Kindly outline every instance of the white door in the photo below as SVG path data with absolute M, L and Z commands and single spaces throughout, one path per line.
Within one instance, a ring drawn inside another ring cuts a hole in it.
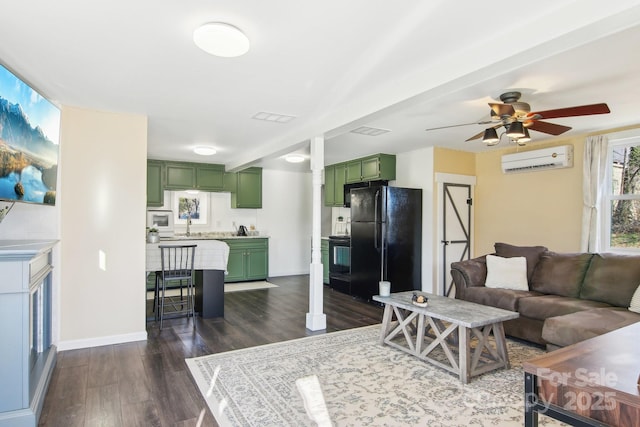
M 475 181 L 475 177 L 444 174 L 437 174 L 439 202 L 438 207 L 439 248 L 438 253 L 438 294 L 454 297 L 455 293 L 455 288 L 451 277 L 450 268 L 451 263 L 471 258 L 472 254 L 473 193 Z

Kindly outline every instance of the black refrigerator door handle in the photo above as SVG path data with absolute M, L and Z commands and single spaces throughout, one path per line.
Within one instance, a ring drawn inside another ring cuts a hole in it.
M 378 198 L 380 194 L 380 190 L 376 190 L 376 192 L 374 198 L 374 248 L 379 250 L 378 241 Z

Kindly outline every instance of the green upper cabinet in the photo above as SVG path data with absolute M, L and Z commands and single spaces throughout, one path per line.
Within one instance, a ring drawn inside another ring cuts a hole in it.
M 252 167 L 232 174 L 225 174 L 225 181 L 230 180 L 223 186 L 229 191 L 231 191 L 231 208 L 262 208 L 262 168 Z
M 325 194 L 324 202 L 326 206 L 335 206 L 335 166 L 326 166 L 324 170 L 324 196 Z
M 325 206 L 344 206 L 344 189 L 346 165 L 341 163 L 341 164 L 330 165 L 325 167 Z
M 199 163 L 179 162 L 165 162 L 166 178 L 165 188 L 168 190 L 179 190 L 196 189 L 204 191 L 219 191 L 223 190 L 224 165 Z
M 196 164 L 195 169 L 196 189 L 204 191 L 218 191 L 223 190 L 224 184 L 223 180 L 224 174 L 224 165 L 206 164 Z
M 194 165 L 190 163 L 174 162 L 165 162 L 166 178 L 165 189 L 170 190 L 178 190 L 195 189 L 195 169 Z
M 334 187 L 335 197 L 334 201 L 336 206 L 344 206 L 344 186 L 346 178 L 346 164 L 336 164 L 334 170 Z
M 347 162 L 346 167 L 346 183 L 365 182 L 375 180 L 394 180 L 396 177 L 396 160 L 395 155 L 382 154 L 375 155 Z
M 344 183 L 355 183 L 379 180 L 386 180 L 388 181 L 396 179 L 396 160 L 395 155 L 379 154 L 370 156 L 343 163 L 325 166 L 325 206 L 344 206 Z
M 164 162 L 155 160 L 147 160 L 147 206 L 152 207 L 158 207 L 163 206 L 164 198 L 164 191 L 163 172 Z

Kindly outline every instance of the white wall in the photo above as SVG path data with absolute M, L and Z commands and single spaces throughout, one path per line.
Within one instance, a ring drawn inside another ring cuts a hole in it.
M 399 187 L 419 188 L 423 190 L 423 203 L 422 210 L 423 214 L 422 227 L 422 291 L 435 293 L 437 283 L 435 273 L 436 251 L 436 237 L 434 209 L 435 192 L 434 173 L 434 147 L 430 147 L 396 155 L 396 179 L 393 185 Z
M 257 211 L 257 222 L 263 231 L 270 236 L 269 249 L 269 275 L 274 277 L 278 276 L 302 274 L 309 274 L 311 259 L 312 211 L 312 173 L 287 172 L 272 170 L 263 170 L 263 208 Z
M 64 106 L 62 113 L 61 140 L 62 163 L 61 170 L 62 197 L 61 202 L 61 244 L 60 335 L 59 350 L 146 339 L 145 300 L 145 232 L 147 120 L 145 116 L 100 112 Z M 103 269 L 99 264 L 99 251 L 104 253 L 106 262 Z

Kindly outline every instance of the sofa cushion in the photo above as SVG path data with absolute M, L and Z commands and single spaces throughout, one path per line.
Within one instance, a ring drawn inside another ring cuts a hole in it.
M 527 277 L 529 282 L 541 254 L 548 250 L 543 246 L 517 246 L 498 242 L 494 244 L 496 255 L 507 258 L 516 257 L 525 257 L 527 260 Z
M 627 309 L 618 307 L 613 307 L 609 308 L 600 308 L 581 311 L 574 313 L 550 318 L 545 321 L 542 332 L 542 338 L 547 342 L 562 347 L 574 344 L 581 341 L 600 335 L 640 321 L 640 314 L 629 311 Z
M 592 258 L 592 254 L 586 253 L 557 253 L 548 251 L 541 255 L 530 282 L 531 289 L 541 293 L 576 298 L 580 295 L 580 289 L 584 278 Z
M 519 304 L 519 300 L 524 298 L 542 295 L 536 292 L 517 290 L 495 288 L 477 287 L 471 287 L 466 289 L 464 299 L 468 301 L 512 311 L 518 311 Z
M 585 299 L 605 302 L 611 305 L 626 308 L 630 305 L 631 298 L 634 292 L 640 283 L 640 256 L 625 255 L 606 253 L 594 254 L 589 268 L 585 276 L 581 290 L 580 297 Z
M 609 307 L 608 304 L 600 302 L 566 297 L 555 295 L 544 295 L 527 298 L 524 298 L 519 301 L 518 310 L 521 316 L 529 317 L 535 319 L 544 320 L 550 317 L 558 316 L 573 313 L 579 311 L 603 307 Z
M 637 289 L 635 291 L 633 295 L 629 305 L 628 310 L 638 313 L 640 313 L 640 284 Z
M 490 255 L 486 255 L 487 273 L 485 284 L 486 288 L 498 288 L 520 290 L 529 291 L 527 276 L 526 263 L 526 257 L 515 257 L 507 258 Z

